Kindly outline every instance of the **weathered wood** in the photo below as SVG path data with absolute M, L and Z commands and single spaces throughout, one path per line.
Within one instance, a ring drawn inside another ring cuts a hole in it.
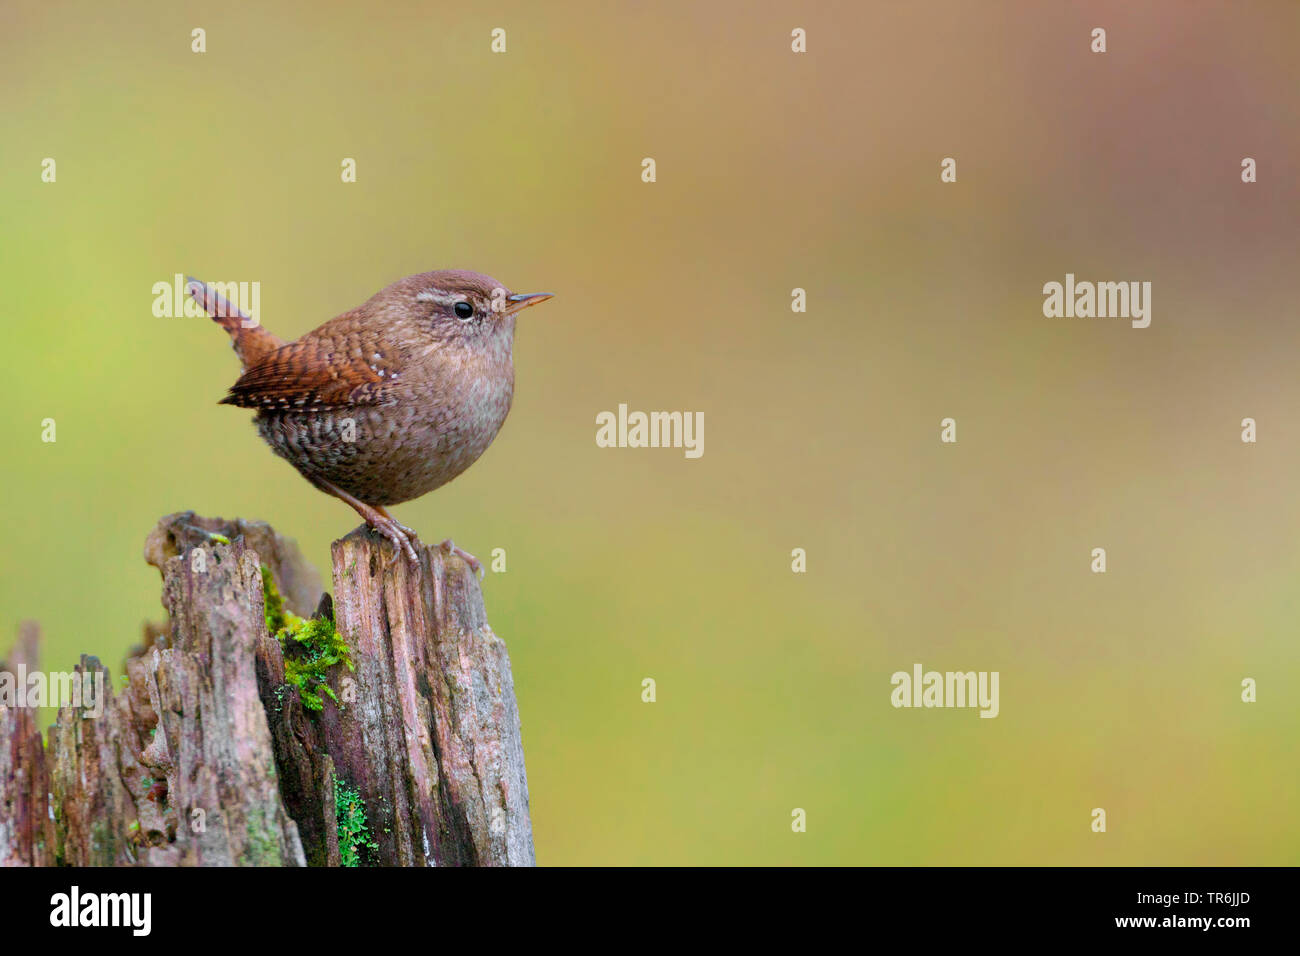
M 166 624 L 146 626 L 145 643 L 126 659 L 126 685 L 114 690 L 101 663 L 84 655 L 76 674 L 99 675 L 105 692 L 93 706 L 62 706 L 44 749 L 30 708 L 0 708 L 0 865 L 338 865 L 348 859 L 364 865 L 532 865 L 534 860 L 519 721 L 506 646 L 489 629 L 477 578 L 461 560 L 437 548 L 422 548 L 418 572 L 364 527 L 333 545 L 335 602 L 320 592 L 319 578 L 293 546 L 262 523 L 203 518 L 187 512 L 164 517 L 145 543 L 146 559 L 162 571 Z M 338 698 L 320 697 L 309 711 L 300 688 L 286 678 L 286 654 L 300 662 L 303 647 L 267 632 L 263 565 L 292 613 L 335 623 L 356 668 L 330 666 L 326 683 Z M 36 670 L 37 635 L 26 626 L 7 666 Z
M 320 722 L 326 745 L 341 775 L 359 788 L 369 807 L 379 808 L 379 862 L 390 865 L 531 865 L 535 863 L 520 723 L 505 643 L 490 630 L 477 577 L 464 561 L 438 547 L 421 546 L 419 573 L 370 531 L 361 527 L 332 546 L 335 613 L 339 628 L 355 644 L 357 667 L 344 709 L 327 709 Z
M 23 706 L 0 707 L 0 793 L 0 866 L 47 866 L 55 863 L 55 833 L 49 810 L 49 783 L 42 740 L 32 710 Z M 36 671 L 39 667 L 39 629 L 34 621 L 25 621 L 20 627 L 18 639 L 6 661 L 0 664 L 0 672 Z
M 281 800 L 272 741 L 258 683 L 257 652 L 266 637 L 261 559 L 239 536 L 229 544 L 213 543 L 205 552 L 201 546 L 164 561 L 164 602 L 171 622 L 170 647 L 150 649 L 145 676 L 153 709 L 159 718 L 158 729 L 144 753 L 145 763 L 167 780 L 167 804 L 177 812 L 174 838 L 166 850 L 181 862 L 197 865 L 306 865 L 298 830 Z
M 322 594 L 320 577 L 316 569 L 306 562 L 295 542 L 279 535 L 265 522 L 201 517 L 190 510 L 165 516 L 147 537 L 144 552 L 146 562 L 163 571 L 167 561 L 196 547 L 210 547 L 220 536 L 231 542 L 240 537 L 244 538 L 246 548 L 256 553 L 273 574 L 278 589 L 288 607 L 299 616 L 308 616 L 316 606 Z

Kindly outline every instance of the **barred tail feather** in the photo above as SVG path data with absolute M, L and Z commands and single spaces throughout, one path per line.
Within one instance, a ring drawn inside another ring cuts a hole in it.
M 186 292 L 231 336 L 233 348 L 245 368 L 252 366 L 283 345 L 283 341 L 262 327 L 252 318 L 218 292 L 200 280 L 191 277 L 187 279 Z

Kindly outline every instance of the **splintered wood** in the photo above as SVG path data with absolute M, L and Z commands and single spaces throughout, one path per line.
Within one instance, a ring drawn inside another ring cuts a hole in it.
M 190 512 L 165 517 L 147 539 L 145 557 L 162 571 L 166 624 L 146 626 L 145 642 L 126 659 L 126 681 L 115 688 L 99 660 L 85 655 L 68 675 L 41 672 L 37 627 L 26 623 L 0 672 L 0 865 L 531 865 L 535 864 L 519 718 L 507 648 L 489 628 L 478 579 L 459 557 L 429 546 L 420 549 L 418 569 L 364 527 L 333 544 L 333 602 L 294 545 L 261 523 L 201 518 Z M 286 675 L 286 654 L 301 674 L 302 650 L 292 634 L 283 642 L 268 631 L 264 594 L 278 594 L 290 620 L 332 621 L 351 659 L 325 668 L 307 694 Z M 62 705 L 43 747 L 34 708 L 49 702 Z M 44 699 L 56 686 L 65 692 L 57 702 Z

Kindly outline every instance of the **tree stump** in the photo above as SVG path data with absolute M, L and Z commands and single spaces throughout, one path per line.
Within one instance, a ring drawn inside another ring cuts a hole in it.
M 291 543 L 262 523 L 201 518 L 189 512 L 164 517 L 146 541 L 145 558 L 162 571 L 166 624 L 146 625 L 144 642 L 125 661 L 125 685 L 114 689 L 100 661 L 83 655 L 72 679 L 103 691 L 62 707 L 44 748 L 30 707 L 0 695 L 0 865 L 531 865 L 535 862 L 518 710 L 506 646 L 489 628 L 478 579 L 461 559 L 438 548 L 420 547 L 418 569 L 365 527 L 332 546 L 334 597 L 322 594 L 318 577 Z M 38 632 L 28 624 L 2 672 L 36 672 Z M 287 622 L 277 638 L 267 625 Z

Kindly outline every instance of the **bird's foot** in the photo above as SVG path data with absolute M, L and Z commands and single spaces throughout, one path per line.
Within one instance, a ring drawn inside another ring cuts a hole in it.
M 404 553 L 413 566 L 419 567 L 419 559 L 415 547 L 419 542 L 418 536 L 414 530 L 401 524 L 389 516 L 379 516 L 370 522 L 371 526 L 381 535 L 390 541 L 399 552 Z
M 442 542 L 440 546 L 445 552 L 455 555 L 460 558 L 469 566 L 473 573 L 481 579 L 484 575 L 481 562 L 473 555 L 455 545 L 451 539 L 447 539 Z
M 323 491 L 338 498 L 349 505 L 361 515 L 366 524 L 392 543 L 398 552 L 404 553 L 413 566 L 418 570 L 419 566 L 419 558 L 416 550 L 419 540 L 416 532 L 393 518 L 383 506 L 371 506 L 333 484 L 321 478 L 311 478 L 312 482 Z

